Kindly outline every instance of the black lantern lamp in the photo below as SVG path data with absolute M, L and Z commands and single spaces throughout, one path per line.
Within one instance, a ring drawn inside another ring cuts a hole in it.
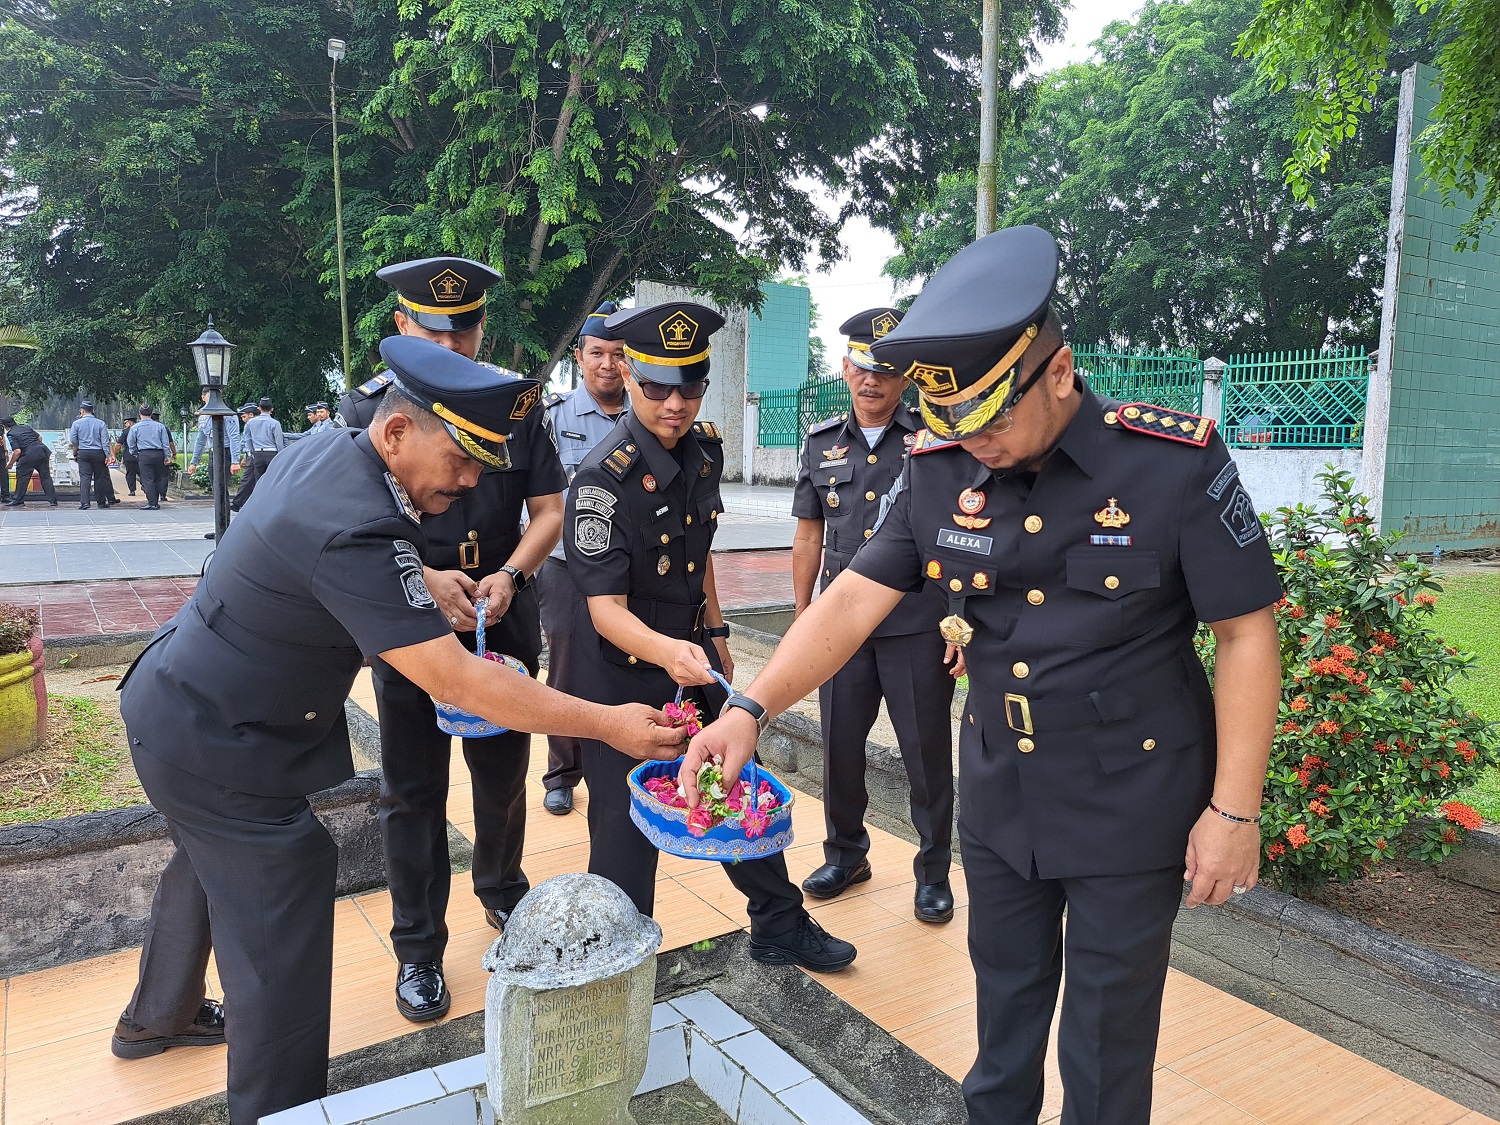
M 228 379 L 234 345 L 214 329 L 211 315 L 207 327 L 200 336 L 189 344 L 201 387 L 209 395 L 198 415 L 212 418 L 212 439 L 211 460 L 216 542 L 221 541 L 229 522 L 228 480 L 229 470 L 227 445 L 224 419 L 236 413 L 223 402 L 222 393 Z

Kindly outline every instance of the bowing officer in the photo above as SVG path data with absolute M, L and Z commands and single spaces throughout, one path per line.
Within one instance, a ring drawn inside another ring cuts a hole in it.
M 695 421 L 708 385 L 710 337 L 724 322 L 715 310 L 690 302 L 616 311 L 604 327 L 624 345 L 621 371 L 632 408 L 584 460 L 572 482 L 564 525 L 570 574 L 588 609 L 577 616 L 573 638 L 573 681 L 599 700 L 672 702 L 680 684 L 705 715 L 716 713 L 725 696 L 708 673 L 711 666 L 732 678 L 733 664 L 714 580 L 711 545 L 721 511 L 722 438 L 713 423 Z M 769 857 L 722 865 L 727 877 L 748 899 L 751 957 L 770 964 L 798 964 L 813 971 L 837 971 L 854 960 L 855 947 L 825 933 L 806 911 L 780 852 Z M 627 775 L 635 762 L 607 740 L 588 740 L 583 745 L 583 773 L 589 789 L 590 872 L 611 879 L 627 893 L 642 914 L 653 913 L 658 850 L 631 821 Z
M 163 871 L 142 953 L 139 987 L 116 1028 L 111 1050 L 121 1058 L 141 1058 L 174 1047 L 228 1041 L 228 1102 L 231 1125 L 252 1125 L 263 1116 L 326 1094 L 337 850 L 305 797 L 353 775 L 343 704 L 362 662 L 378 658 L 444 700 L 505 726 L 610 737 L 633 754 L 671 758 L 681 743 L 648 707 L 608 708 L 563 695 L 464 651 L 422 575 L 423 515 L 438 515 L 477 482 L 488 458 L 501 458 L 508 431 L 535 410 L 538 384 L 498 374 L 425 340 L 392 337 L 381 344 L 393 380 L 370 428 L 297 445 L 280 460 L 240 533 L 226 537 L 189 603 L 154 637 L 123 682 L 122 703 L 134 764 L 149 800 L 165 817 L 177 848 Z M 204 998 L 212 916 L 212 945 L 229 1012 Z
M 955 676 L 963 674 L 961 650 L 944 642 L 937 629 L 945 605 L 937 588 L 930 586 L 906 596 L 841 669 L 819 688 L 824 773 L 825 863 L 802 882 L 805 893 L 828 899 L 871 877 L 864 815 L 869 801 L 865 781 L 867 739 L 884 697 L 909 780 L 911 819 L 919 837 L 913 914 L 921 921 L 940 923 L 951 919 L 954 906 L 949 880 L 953 802 L 951 707 Z M 841 372 L 850 389 L 852 410 L 813 426 L 804 444 L 792 509 L 799 522 L 793 546 L 793 584 L 797 616 L 811 604 L 815 580 L 824 588 L 840 574 L 871 533 L 884 499 L 899 476 L 920 425 L 918 412 L 900 401 L 908 381 L 871 355 L 871 344 L 897 327 L 902 313 L 881 306 L 854 315 L 839 328 L 849 341 Z
M 561 536 L 564 478 L 536 391 L 515 403 L 516 418 L 495 457 L 488 456 L 476 486 L 441 514 L 424 519 L 421 557 L 428 588 L 466 648 L 475 649 L 475 600 L 488 598 L 487 648 L 518 658 L 535 676 L 541 649 L 540 609 L 531 579 Z M 428 692 L 382 660 L 372 664 L 382 741 L 381 828 L 393 909 L 392 944 L 398 960 L 396 1007 L 405 1018 L 418 1022 L 441 1018 L 452 1005 L 443 970 L 451 879 L 447 814 L 452 738 L 437 727 L 435 709 Z M 525 786 L 532 734 L 514 727 L 502 735 L 462 740 L 471 781 L 475 830 L 471 877 L 486 923 L 499 930 L 530 886 L 521 865 L 526 821 Z M 396 328 L 404 336 L 422 338 L 473 360 L 484 336 L 486 290 L 500 275 L 480 263 L 451 256 L 393 264 L 376 273 L 397 290 Z M 347 396 L 348 416 L 363 417 L 388 393 L 389 371 Z M 523 504 L 530 519 L 522 533 Z
M 582 385 L 569 392 L 551 395 L 545 401 L 552 434 L 566 475 L 570 482 L 587 454 L 612 430 L 628 405 L 619 366 L 624 344 L 612 338 L 604 326 L 608 316 L 618 310 L 614 302 L 605 302 L 586 318 L 573 353 L 582 375 Z M 560 540 L 537 575 L 538 594 L 548 647 L 548 684 L 560 690 L 573 692 L 571 638 L 581 599 L 569 575 L 564 547 Z M 545 810 L 563 816 L 573 808 L 573 789 L 582 778 L 581 748 L 577 739 L 566 736 L 549 736 L 548 768 L 543 778 Z
M 6 468 L 15 470 L 15 490 L 5 506 L 24 508 L 32 474 L 36 473 L 49 506 L 55 508 L 58 504 L 51 472 L 51 451 L 34 428 L 18 422 L 10 415 L 0 418 L 0 428 L 4 429 L 10 452 Z
M 960 830 L 970 902 L 969 944 L 977 981 L 979 1055 L 963 1085 L 971 1125 L 1030 1125 L 1042 1111 L 1044 1054 L 1063 968 L 1067 968 L 1058 1043 L 1065 1125 L 1148 1125 L 1163 984 L 1184 875 L 1193 884 L 1186 905 L 1217 904 L 1255 883 L 1260 851 L 1257 822 L 1280 685 L 1279 649 L 1271 608 L 1281 592 L 1257 513 L 1211 420 L 1168 409 L 1101 399 L 1078 376 L 1051 302 L 1058 271 L 1057 243 L 1038 227 L 996 231 L 961 251 L 938 271 L 897 328 L 872 346 L 872 355 L 919 384 L 927 427 L 871 540 L 790 631 L 761 675 L 692 746 L 682 769 L 688 787 L 704 754 L 723 752 L 726 772 L 748 759 L 756 737 L 755 711 L 774 715 L 834 671 L 907 591 L 934 585 L 948 599 L 942 633 L 966 648 L 971 687 L 960 736 Z M 1215 695 L 1192 646 L 1198 621 L 1209 622 L 1217 639 Z

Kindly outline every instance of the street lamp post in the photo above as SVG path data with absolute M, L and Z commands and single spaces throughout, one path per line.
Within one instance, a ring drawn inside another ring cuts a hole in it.
M 220 542 L 229 523 L 228 477 L 229 473 L 227 446 L 224 419 L 236 413 L 222 401 L 221 393 L 227 382 L 234 345 L 215 330 L 211 315 L 205 330 L 198 338 L 189 344 L 201 387 L 209 395 L 198 415 L 212 417 L 211 467 L 215 522 L 215 542 Z
M 181 448 L 185 452 L 190 449 L 189 439 L 188 418 L 193 415 L 191 409 L 185 405 L 179 408 L 179 413 L 181 420 L 183 439 Z M 174 473 L 177 469 L 175 463 L 173 467 Z
M 339 153 L 336 108 L 336 79 L 337 63 L 345 57 L 346 43 L 343 39 L 331 38 L 327 41 L 326 52 L 332 62 L 330 74 L 330 116 L 332 131 L 333 174 L 336 220 L 336 236 L 345 390 L 353 389 L 347 296 Z

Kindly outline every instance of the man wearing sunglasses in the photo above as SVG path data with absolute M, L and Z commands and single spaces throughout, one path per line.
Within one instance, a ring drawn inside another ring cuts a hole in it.
M 707 754 L 723 753 L 726 774 L 750 758 L 760 721 L 786 708 L 839 667 L 908 589 L 936 585 L 948 602 L 941 633 L 966 649 L 971 686 L 960 730 L 960 835 L 969 895 L 969 945 L 977 981 L 978 1057 L 963 1084 L 970 1125 L 1034 1124 L 1042 1110 L 1045 1049 L 1064 966 L 1067 972 L 1059 1034 L 1063 1121 L 1071 1125 L 1148 1125 L 1153 1066 L 1172 927 L 1186 877 L 1188 907 L 1220 903 L 1255 884 L 1261 850 L 1257 821 L 1280 690 L 1279 646 L 1271 606 L 1282 594 L 1264 532 L 1213 421 L 1177 410 L 1100 398 L 1079 378 L 1051 303 L 1058 275 L 1058 246 L 1046 230 L 1025 226 L 995 232 L 959 252 L 934 275 L 899 327 L 872 346 L 872 354 L 919 384 L 927 428 L 873 537 L 790 631 L 760 675 L 691 746 L 680 774 L 695 804 L 695 769 Z M 1217 641 L 1213 691 L 1194 652 L 1198 622 L 1209 622 Z
M 706 716 L 716 713 L 726 697 L 710 675 L 711 667 L 732 678 L 733 668 L 709 551 L 723 506 L 720 489 L 724 450 L 717 426 L 696 420 L 708 384 L 710 337 L 724 322 L 716 311 L 695 303 L 670 303 L 613 313 L 604 324 L 612 338 L 624 342 L 620 368 L 630 400 L 630 411 L 581 463 L 568 496 L 564 528 L 568 569 L 589 610 L 576 616 L 573 640 L 573 683 L 593 700 L 670 703 L 682 688 Z M 804 909 L 800 892 L 789 879 L 783 854 L 723 865 L 727 877 L 748 899 L 751 957 L 769 964 L 797 964 L 814 971 L 839 971 L 855 959 L 855 947 L 826 934 Z M 642 914 L 653 914 L 658 850 L 632 823 L 627 775 L 637 761 L 603 741 L 582 742 L 583 774 L 589 790 L 590 872 L 611 879 L 627 893 Z

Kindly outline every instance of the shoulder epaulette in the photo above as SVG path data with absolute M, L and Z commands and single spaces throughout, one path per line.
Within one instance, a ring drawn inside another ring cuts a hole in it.
M 1127 430 L 1191 445 L 1201 448 L 1207 445 L 1215 426 L 1215 419 L 1143 403 L 1129 403 L 1109 412 L 1104 417 L 1106 424 L 1118 424 Z
M 391 383 L 393 377 L 387 372 L 382 372 L 355 389 L 354 393 L 367 398 L 372 397 Z
M 696 439 L 722 443 L 723 439 L 721 432 L 714 422 L 698 421 L 693 424 L 692 431 Z
M 941 439 L 932 434 L 930 430 L 924 428 L 917 432 L 915 442 L 911 450 L 912 455 L 927 453 L 956 446 L 960 443 L 956 441 Z
M 601 465 L 617 479 L 623 481 L 631 468 L 641 455 L 633 439 L 627 438 L 602 458 Z
M 544 399 L 544 407 L 549 409 L 560 404 L 565 401 L 567 396 L 560 392 L 556 392 L 548 396 Z
M 811 426 L 808 431 L 809 434 L 815 434 L 831 428 L 843 422 L 847 419 L 847 413 L 841 413 L 819 422 Z

